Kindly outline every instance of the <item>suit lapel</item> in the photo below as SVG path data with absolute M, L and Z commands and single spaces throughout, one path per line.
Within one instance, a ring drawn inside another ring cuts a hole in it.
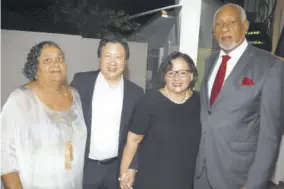
M 85 158 L 87 159 L 89 155 L 90 148 L 91 132 L 92 114 L 92 101 L 94 90 L 95 83 L 99 72 L 94 72 L 94 74 L 91 74 L 83 84 L 87 85 L 85 88 L 84 94 L 84 98 L 85 110 L 84 114 L 86 114 L 85 119 L 85 121 L 87 129 L 87 137 L 85 154 Z
M 89 79 L 90 81 L 89 86 L 87 87 L 85 95 L 86 95 L 86 102 L 88 102 L 87 107 L 88 105 L 87 110 L 86 124 L 89 129 L 91 129 L 92 117 L 92 105 L 93 95 L 95 87 L 96 80 L 99 72 L 96 72 L 95 75 L 91 75 L 93 76 Z
M 208 67 L 205 74 L 206 77 L 204 79 L 204 85 L 203 83 L 204 89 L 204 96 L 206 103 L 207 107 L 210 108 L 210 103 L 209 101 L 210 97 L 208 95 L 208 84 L 209 78 L 210 78 L 213 71 L 214 65 L 215 65 L 218 58 L 219 53 L 215 53 L 215 55 L 214 53 L 210 59 L 209 58 L 207 65 L 208 63 Z
M 128 80 L 124 78 L 124 83 L 123 100 L 121 116 L 120 126 L 119 137 L 119 142 L 120 144 L 123 138 L 123 133 L 127 125 L 127 121 L 126 119 L 129 112 L 128 112 L 131 108 L 131 103 L 129 102 L 132 102 L 131 96 L 131 92 L 128 86 Z
M 230 74 L 227 78 L 217 98 L 214 103 L 213 102 L 212 108 L 218 104 L 221 100 L 232 88 L 231 86 L 233 86 L 238 79 L 240 75 L 243 71 L 248 63 L 250 62 L 249 60 L 251 56 L 252 45 L 249 44 L 244 52 L 238 61 L 234 68 Z

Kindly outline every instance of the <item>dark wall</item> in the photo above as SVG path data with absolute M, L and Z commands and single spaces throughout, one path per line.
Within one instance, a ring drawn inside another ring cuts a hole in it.
M 280 35 L 276 50 L 275 51 L 275 55 L 279 56 L 284 58 L 284 27 L 283 25 L 282 31 Z

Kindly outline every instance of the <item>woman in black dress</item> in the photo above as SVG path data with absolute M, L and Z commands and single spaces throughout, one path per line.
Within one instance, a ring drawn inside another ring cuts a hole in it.
M 127 171 L 136 151 L 139 151 L 139 167 L 133 187 L 135 189 L 192 189 L 196 159 L 199 145 L 201 131 L 200 120 L 200 107 L 199 94 L 192 90 L 197 79 L 197 71 L 193 61 L 188 55 L 178 52 L 174 52 L 165 59 L 160 68 L 161 83 L 163 87 L 146 93 L 138 103 L 132 116 L 130 129 L 123 155 L 120 172 L 120 187 L 123 189 L 131 188 L 132 182 L 130 177 L 128 177 Z

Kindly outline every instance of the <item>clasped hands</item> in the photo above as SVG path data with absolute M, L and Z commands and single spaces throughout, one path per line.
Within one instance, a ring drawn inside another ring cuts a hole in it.
M 127 169 L 129 170 L 118 178 L 120 179 L 118 179 L 120 183 L 120 189 L 133 189 L 132 187 L 134 183 L 136 174 L 137 171 L 133 169 Z M 244 185 L 241 189 L 247 189 Z
M 132 189 L 132 185 L 134 184 L 135 176 L 137 171 L 133 169 L 128 169 L 126 172 L 126 173 L 120 175 L 119 179 L 120 185 L 120 189 Z

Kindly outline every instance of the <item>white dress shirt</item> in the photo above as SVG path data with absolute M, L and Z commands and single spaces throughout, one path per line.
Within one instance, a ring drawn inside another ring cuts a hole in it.
M 120 126 L 121 114 L 123 102 L 123 91 L 124 81 L 122 76 L 121 81 L 117 87 L 110 86 L 101 73 L 99 73 L 95 84 L 94 89 L 92 104 L 92 112 L 91 135 L 89 157 L 90 159 L 101 160 L 112 158 L 118 155 L 119 136 Z
M 218 70 L 222 61 L 222 56 L 226 55 L 230 55 L 228 56 L 232 57 L 228 60 L 227 65 L 225 77 L 223 85 L 230 74 L 239 60 L 248 45 L 248 43 L 246 39 L 239 45 L 239 46 L 228 54 L 227 54 L 222 50 L 221 50 L 217 61 L 215 65 L 214 66 L 212 73 L 208 81 L 208 95 L 210 98 L 212 89 Z

